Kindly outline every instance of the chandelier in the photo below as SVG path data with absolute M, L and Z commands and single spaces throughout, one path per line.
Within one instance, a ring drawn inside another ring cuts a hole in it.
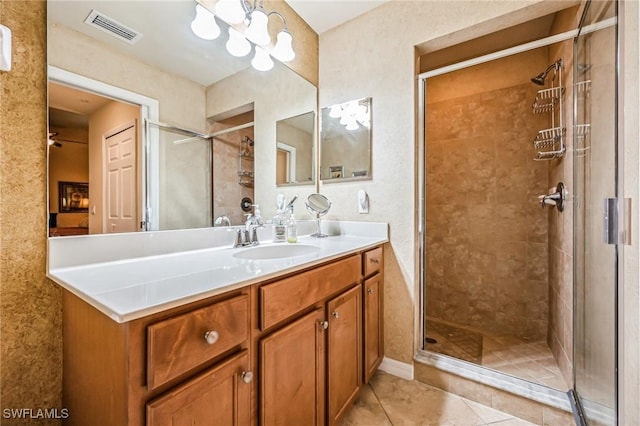
M 368 100 L 366 99 L 351 101 L 341 104 L 337 104 L 330 107 L 329 117 L 336 119 L 340 118 L 340 124 L 345 126 L 346 130 L 357 130 L 361 126 L 366 128 L 370 128 L 370 120 Z
M 215 14 L 200 4 L 196 3 L 196 15 L 190 26 L 195 35 L 206 40 L 213 40 L 220 36 L 221 31 L 216 21 L 216 15 L 229 25 L 228 33 L 229 37 L 225 47 L 230 54 L 237 57 L 244 57 L 252 51 L 252 42 L 255 46 L 255 52 L 251 63 L 254 68 L 260 71 L 269 71 L 273 66 L 272 56 L 282 62 L 288 62 L 296 58 L 292 46 L 292 37 L 288 30 L 285 18 L 279 13 L 274 11 L 268 12 L 263 8 L 263 0 L 218 0 L 215 6 Z M 283 24 L 283 29 L 277 34 L 275 44 L 271 47 L 272 41 L 268 29 L 269 18 L 273 15 L 279 17 Z

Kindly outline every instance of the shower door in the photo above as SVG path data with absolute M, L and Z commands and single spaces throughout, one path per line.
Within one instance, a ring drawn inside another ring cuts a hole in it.
M 617 226 L 618 208 L 617 107 L 617 77 L 616 2 L 588 2 L 574 46 L 574 100 L 575 104 L 574 137 L 574 308 L 574 387 L 572 395 L 580 416 L 580 424 L 599 425 L 615 425 L 617 421 L 617 335 L 618 233 Z

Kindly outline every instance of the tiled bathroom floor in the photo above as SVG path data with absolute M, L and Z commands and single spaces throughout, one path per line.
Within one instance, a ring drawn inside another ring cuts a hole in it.
M 507 426 L 532 426 L 533 424 L 510 415 L 416 381 L 409 381 L 378 371 L 368 384 L 362 390 L 358 399 L 342 421 L 341 426 L 372 426 L 385 425 L 402 426 L 406 425 L 443 426 L 479 426 L 484 425 Z

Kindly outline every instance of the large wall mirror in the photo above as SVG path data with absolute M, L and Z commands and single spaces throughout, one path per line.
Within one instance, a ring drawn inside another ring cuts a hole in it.
M 364 98 L 322 108 L 321 115 L 320 149 L 321 153 L 320 179 L 324 182 L 328 182 L 348 180 L 371 179 L 371 98 Z
M 276 169 L 276 184 L 280 186 L 300 184 L 314 184 L 314 151 L 316 135 L 316 117 L 315 112 L 311 111 L 304 114 L 277 121 Z
M 318 88 L 275 59 L 272 70 L 258 71 L 251 66 L 252 53 L 242 58 L 231 56 L 225 47 L 229 27 L 218 18 L 221 36 L 211 42 L 195 37 L 190 27 L 195 15 L 195 1 L 140 2 L 48 1 L 49 129 L 49 228 L 52 236 L 152 230 L 184 229 L 243 223 L 247 202 L 260 205 L 265 216 L 275 212 L 276 195 L 284 189 L 276 187 L 278 123 L 309 114 L 315 118 Z M 296 160 L 296 174 L 285 189 L 286 195 L 305 197 L 316 190 L 311 184 L 297 188 L 296 184 L 314 182 L 314 158 L 301 151 Z M 129 42 L 87 22 L 112 21 L 126 30 Z M 83 210 L 60 211 L 61 195 L 82 199 Z M 70 183 L 66 188 L 83 188 L 83 192 L 59 194 L 60 181 Z

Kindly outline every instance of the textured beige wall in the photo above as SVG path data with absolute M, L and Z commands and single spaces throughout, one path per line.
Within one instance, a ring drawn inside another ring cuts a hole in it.
M 549 209 L 541 210 L 537 197 L 547 191 L 548 163 L 533 161 L 535 153 L 531 142 L 539 129 L 546 128 L 547 114 L 533 114 L 530 107 L 538 89 L 528 79 L 547 67 L 547 50 L 543 48 L 436 77 L 427 80 L 427 162 L 426 166 L 427 202 L 427 279 L 426 312 L 430 318 L 443 320 L 470 327 L 488 335 L 515 336 L 533 341 L 545 340 L 547 333 L 549 279 L 547 246 Z M 436 95 L 436 102 L 432 101 L 431 94 Z
M 45 278 L 46 250 L 46 133 L 46 53 L 45 49 L 46 3 L 38 1 L 28 2 L 2 0 L 0 4 L 0 21 L 13 31 L 12 68 L 11 72 L 0 72 L 0 299 L 0 359 L 0 392 L 1 408 L 61 408 L 62 360 L 61 301 L 59 288 Z M 59 420 L 40 420 L 38 425 L 59 424 Z
M 160 120 L 195 130 L 203 131 L 206 127 L 204 112 L 205 88 L 196 83 L 166 72 L 161 71 L 129 56 L 113 51 L 101 43 L 83 34 L 50 21 L 47 26 L 48 36 L 47 48 L 48 64 L 109 84 L 159 100 L 160 110 Z
M 562 7 L 558 2 L 532 1 L 463 1 L 447 2 L 391 1 L 320 36 L 320 107 L 363 97 L 373 97 L 372 180 L 346 183 L 321 185 L 321 192 L 334 202 L 327 218 L 353 220 L 389 221 L 391 245 L 386 253 L 385 291 L 385 355 L 391 358 L 411 363 L 418 344 L 418 294 L 416 220 L 417 222 L 416 188 L 416 62 L 414 46 L 437 39 L 441 47 L 492 32 L 549 13 Z M 364 188 L 370 196 L 370 215 L 359 215 L 357 207 L 357 191 Z

